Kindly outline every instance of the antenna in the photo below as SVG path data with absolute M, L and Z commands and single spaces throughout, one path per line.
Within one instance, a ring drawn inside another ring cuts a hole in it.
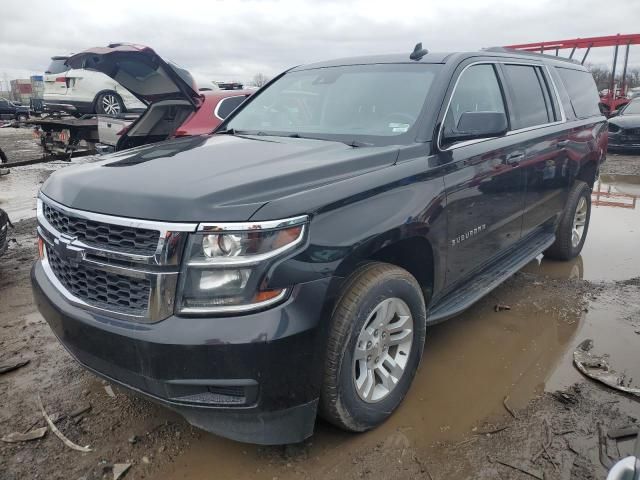
M 423 49 L 421 41 L 415 45 L 413 52 L 410 55 L 410 59 L 413 60 L 418 61 L 422 59 L 427 53 L 428 55 L 428 51 L 427 49 Z

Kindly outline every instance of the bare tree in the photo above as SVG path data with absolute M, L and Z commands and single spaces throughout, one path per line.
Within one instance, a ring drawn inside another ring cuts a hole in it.
M 252 84 L 257 87 L 261 87 L 265 85 L 271 79 L 262 73 L 260 72 L 255 75 L 254 76 L 252 80 Z
M 598 65 L 587 65 L 587 67 L 591 72 L 593 76 L 595 82 L 599 91 L 610 87 L 611 71 L 608 69 Z

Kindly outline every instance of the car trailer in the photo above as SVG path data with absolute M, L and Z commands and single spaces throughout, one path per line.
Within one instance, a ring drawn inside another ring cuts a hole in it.
M 617 35 L 539 42 L 505 46 L 504 48 L 541 53 L 554 52 L 557 57 L 560 51 L 570 49 L 569 59 L 573 59 L 577 49 L 586 49 L 579 63 L 584 64 L 592 48 L 609 47 L 614 46 L 614 55 L 609 88 L 606 95 L 601 96 L 601 105 L 605 114 L 607 115 L 625 105 L 630 101 L 627 96 L 626 76 L 630 46 L 640 44 L 640 34 L 617 34 Z M 622 82 L 620 88 L 616 90 L 615 79 L 619 48 L 625 47 L 624 60 L 622 74 Z
M 78 118 L 67 115 L 53 115 L 26 121 L 25 123 L 34 127 L 33 133 L 36 140 L 40 142 L 45 154 L 68 159 L 72 156 L 77 156 L 95 153 L 95 145 L 98 141 L 98 120 L 96 115 L 85 115 Z

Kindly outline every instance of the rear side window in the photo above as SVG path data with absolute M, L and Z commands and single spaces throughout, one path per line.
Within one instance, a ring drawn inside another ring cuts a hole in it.
M 48 67 L 45 71 L 46 74 L 56 74 L 66 72 L 69 68 L 65 64 L 67 57 L 60 58 L 54 57 Z
M 444 135 L 458 133 L 458 125 L 463 112 L 493 112 L 506 113 L 501 89 L 493 66 L 489 64 L 481 64 L 469 67 L 461 74 L 447 112 L 444 123 Z
M 235 97 L 229 97 L 222 100 L 218 104 L 214 113 L 217 117 L 223 120 L 241 104 L 243 103 L 246 98 L 245 96 L 237 96 Z
M 555 121 L 554 106 L 545 80 L 540 67 L 525 65 L 518 65 L 506 64 L 504 68 L 510 87 L 514 111 L 512 115 L 512 126 L 513 130 L 541 125 Z
M 599 97 L 593 77 L 589 72 L 556 67 L 570 98 L 571 104 L 577 118 L 584 118 L 594 116 L 600 116 L 601 114 L 599 107 Z

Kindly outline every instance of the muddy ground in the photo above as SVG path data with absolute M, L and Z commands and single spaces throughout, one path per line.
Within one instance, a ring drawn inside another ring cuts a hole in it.
M 5 480 L 39 478 L 84 480 L 113 477 L 112 464 L 131 463 L 125 479 L 236 479 L 341 478 L 509 479 L 532 478 L 601 479 L 607 471 L 600 460 L 598 433 L 640 421 L 640 402 L 582 377 L 572 365 L 572 352 L 585 338 L 593 338 L 597 354 L 610 354 L 609 363 L 634 385 L 640 386 L 640 258 L 636 251 L 640 242 L 640 176 L 628 176 L 628 172 L 640 173 L 640 157 L 608 157 L 607 170 L 594 190 L 591 230 L 582 256 L 567 264 L 539 258 L 461 316 L 429 329 L 423 363 L 404 403 L 386 424 L 361 436 L 344 433 L 318 420 L 315 436 L 298 446 L 260 447 L 225 440 L 191 427 L 170 411 L 111 386 L 80 367 L 60 346 L 32 303 L 28 274 L 36 255 L 32 204 L 38 185 L 56 166 L 16 167 L 10 176 L 0 178 L 0 207 L 5 208 L 19 198 L 22 206 L 13 212 L 18 216 L 8 253 L 0 259 L 0 365 L 28 359 L 28 365 L 0 376 L 0 437 L 13 432 L 26 432 L 46 425 L 36 403 L 39 394 L 48 414 L 58 414 L 57 426 L 73 442 L 93 449 L 87 454 L 71 450 L 49 431 L 43 439 L 22 443 L 0 443 L 0 479 Z M 631 441 L 605 444 L 604 464 L 630 452 Z M 510 305 L 511 309 L 495 312 L 496 304 Z

